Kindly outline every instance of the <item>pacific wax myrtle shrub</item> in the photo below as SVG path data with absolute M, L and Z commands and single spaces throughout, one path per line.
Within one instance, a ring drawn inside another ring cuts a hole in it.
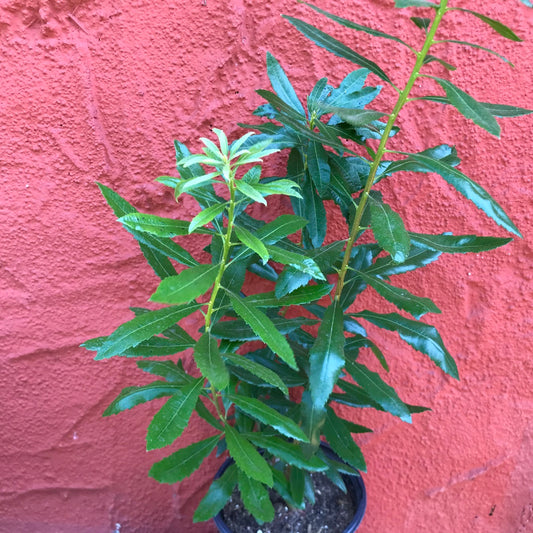
M 275 514 L 267 491 L 273 487 L 291 507 L 300 508 L 314 501 L 311 472 L 323 472 L 338 486 L 345 489 L 341 474 L 365 470 L 364 458 L 352 435 L 370 430 L 336 414 L 335 404 L 386 411 L 407 422 L 425 408 L 406 404 L 381 376 L 358 361 L 359 350 L 369 347 L 385 371 L 389 369 L 377 339 L 369 339 L 364 323 L 398 333 L 404 341 L 427 356 L 446 373 L 458 379 L 457 365 L 434 327 L 419 320 L 424 314 L 441 312 L 429 298 L 417 296 L 391 283 L 391 278 L 434 262 L 444 253 L 484 252 L 508 243 L 508 238 L 410 232 L 374 185 L 398 172 L 436 173 L 500 226 L 520 237 L 519 230 L 489 193 L 458 169 L 460 161 L 454 147 L 442 143 L 414 154 L 386 148 L 391 135 L 402 136 L 395 122 L 412 100 L 427 100 L 439 105 L 450 105 L 493 135 L 501 134 L 496 118 L 524 115 L 531 111 L 511 106 L 480 102 L 446 79 L 428 74 L 427 65 L 437 63 L 449 70 L 457 68 L 437 56 L 443 46 L 471 46 L 509 61 L 490 49 L 438 34 L 440 23 L 449 11 L 459 10 L 486 23 L 505 39 L 520 40 L 508 27 L 477 12 L 423 0 L 396 0 L 396 8 L 423 7 L 429 16 L 410 18 L 420 31 L 422 46 L 416 47 L 398 38 L 308 5 L 316 13 L 350 29 L 393 41 L 413 52 L 413 69 L 402 89 L 375 63 L 306 21 L 286 16 L 286 20 L 315 44 L 362 67 L 350 73 L 335 88 L 323 77 L 302 104 L 279 62 L 268 53 L 266 66 L 273 91 L 257 91 L 267 101 L 254 113 L 268 120 L 253 126 L 260 134 L 249 133 L 230 144 L 222 131 L 216 129 L 217 143 L 203 138 L 203 153 L 192 155 L 183 144 L 175 142 L 179 177 L 164 176 L 157 180 L 180 195 L 190 194 L 201 208 L 192 221 L 143 214 L 109 188 L 99 185 L 102 193 L 124 227 L 136 238 L 146 259 L 161 280 L 150 301 L 166 305 L 156 310 L 133 308 L 135 316 L 108 336 L 89 340 L 83 346 L 97 352 L 96 360 L 117 356 L 139 358 L 138 368 L 157 377 L 151 384 L 125 388 L 103 414 L 112 415 L 157 398 L 167 399 L 147 428 L 147 450 L 169 446 L 184 432 L 194 411 L 206 422 L 205 438 L 175 452 L 153 465 L 149 475 L 163 483 L 175 483 L 191 475 L 214 450 L 227 451 L 236 462 L 214 481 L 195 513 L 195 521 L 207 520 L 222 508 L 237 485 L 246 507 L 259 522 L 271 520 Z M 291 200 L 294 214 L 281 214 L 268 224 L 250 215 L 249 205 L 266 203 L 269 195 L 287 195 Z M 349 229 L 349 239 L 325 244 L 328 200 L 338 205 Z M 369 286 L 404 313 L 385 313 L 357 308 L 357 297 Z M 201 262 L 172 240 L 174 236 L 206 235 L 210 262 Z M 289 150 L 286 177 L 261 177 L 261 159 L 281 150 Z M 382 88 L 365 84 L 370 72 L 398 96 L 392 110 L 373 110 L 371 104 Z M 413 85 L 421 78 L 431 79 L 444 95 L 410 96 Z M 190 375 L 176 354 L 191 348 L 198 371 Z M 185 331 L 178 323 L 195 312 L 203 317 L 198 331 Z M 258 275 L 264 281 L 246 286 L 270 288 L 265 292 L 243 293 L 245 278 Z M 327 458 L 318 445 L 324 437 L 343 462 Z M 175 262 L 185 266 L 178 274 Z

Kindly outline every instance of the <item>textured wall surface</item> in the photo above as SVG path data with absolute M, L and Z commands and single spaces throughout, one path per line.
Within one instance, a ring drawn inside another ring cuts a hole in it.
M 168 449 L 145 453 L 145 430 L 157 406 L 146 405 L 107 420 L 100 413 L 123 387 L 147 380 L 129 359 L 98 362 L 77 345 L 88 338 L 109 333 L 131 316 L 127 306 L 144 304 L 158 283 L 130 236 L 122 230 L 97 190 L 95 180 L 113 187 L 142 211 L 191 218 L 197 209 L 191 202 L 176 206 L 169 191 L 152 181 L 159 175 L 174 173 L 173 138 L 198 147 L 196 139 L 218 126 L 237 136 L 236 120 L 251 121 L 250 112 L 261 102 L 254 89 L 268 87 L 264 64 L 267 49 L 282 62 L 299 91 L 306 91 L 325 74 L 336 83 L 355 67 L 309 44 L 279 16 L 282 12 L 325 23 L 292 0 L 168 0 L 0 0 L 0 158 L 1 162 L 0 325 L 0 532 L 23 533 L 155 532 L 212 532 L 213 525 L 188 526 L 192 512 L 207 487 L 218 460 L 179 486 L 160 485 L 146 476 L 151 463 L 168 454 Z M 430 406 L 434 411 L 416 416 L 413 426 L 381 413 L 366 411 L 356 419 L 376 429 L 373 434 L 359 438 L 368 461 L 367 483 L 369 502 L 361 533 L 465 532 L 529 533 L 533 531 L 533 448 L 532 327 L 529 309 L 532 295 L 531 182 L 532 169 L 531 117 L 502 120 L 502 141 L 489 136 L 448 108 L 417 102 L 400 121 L 406 148 L 417 150 L 443 142 L 456 144 L 463 161 L 461 169 L 492 192 L 526 236 L 493 253 L 447 257 L 404 278 L 405 288 L 433 298 L 444 313 L 433 319 L 458 363 L 462 381 L 450 380 L 391 333 L 379 342 L 388 352 L 392 371 L 388 378 L 406 401 Z M 514 28 L 527 41 L 515 44 L 500 38 L 479 20 L 452 13 L 442 32 L 497 49 L 516 64 L 515 70 L 478 50 L 443 47 L 441 57 L 463 68 L 449 75 L 437 64 L 433 72 L 469 89 L 476 99 L 533 108 L 533 10 L 516 0 L 490 1 L 450 0 L 451 4 L 482 10 Z M 465 201 L 453 209 L 460 196 L 434 175 L 400 175 L 382 188 L 388 202 L 404 214 L 411 231 L 506 234 Z M 418 42 L 421 34 L 408 19 L 410 10 L 390 10 L 393 0 L 316 0 L 319 6 Z M 373 55 L 399 85 L 406 81 L 411 57 L 393 43 L 335 27 L 336 34 L 368 55 Z M 199 421 L 182 437 L 183 444 L 203 428 Z M 385 91 L 379 101 L 386 110 L 394 95 Z M 340 223 L 334 238 L 343 236 Z

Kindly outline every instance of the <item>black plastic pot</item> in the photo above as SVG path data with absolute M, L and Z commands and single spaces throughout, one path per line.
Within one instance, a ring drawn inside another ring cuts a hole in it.
M 366 509 L 366 489 L 361 475 L 356 476 L 343 474 L 342 477 L 356 509 L 354 517 L 342 533 L 352 533 L 356 531 L 361 523 Z M 234 533 L 226 524 L 222 516 L 222 512 L 220 512 L 214 517 L 214 521 L 220 533 Z M 342 461 L 332 450 L 327 444 L 322 443 L 321 448 L 327 456 L 338 461 Z M 230 465 L 234 463 L 233 459 L 229 458 L 222 464 L 214 479 L 219 478 Z

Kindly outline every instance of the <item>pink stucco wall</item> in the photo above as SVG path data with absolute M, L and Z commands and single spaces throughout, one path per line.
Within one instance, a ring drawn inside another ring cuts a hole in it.
M 158 283 L 132 239 L 118 226 L 95 186 L 96 179 L 118 190 L 141 210 L 159 214 L 191 216 L 193 205 L 175 206 L 170 193 L 152 179 L 174 171 L 173 138 L 194 145 L 216 125 L 237 136 L 236 120 L 246 120 L 260 100 L 253 90 L 268 86 L 263 62 L 268 49 L 283 63 L 301 92 L 327 73 L 337 83 L 353 66 L 311 46 L 278 17 L 282 13 L 311 15 L 293 0 L 167 0 L 1 0 L 0 5 L 0 159 L 1 163 L 0 242 L 0 533 L 169 532 L 212 532 L 212 525 L 188 526 L 192 512 L 213 473 L 196 474 L 179 486 L 160 485 L 146 476 L 150 465 L 168 451 L 145 452 L 145 428 L 156 406 L 143 406 L 113 418 L 101 419 L 101 412 L 123 387 L 146 379 L 129 360 L 95 361 L 77 345 L 87 338 L 109 333 L 130 316 L 129 305 L 143 305 Z M 404 278 L 405 287 L 421 295 L 432 295 L 444 313 L 433 320 L 459 364 L 462 381 L 449 380 L 391 333 L 383 343 L 393 370 L 389 378 L 407 402 L 429 405 L 434 411 L 417 416 L 412 427 L 384 414 L 366 411 L 359 420 L 375 428 L 375 434 L 359 438 L 368 461 L 368 508 L 361 532 L 526 533 L 533 532 L 533 372 L 530 305 L 532 295 L 531 180 L 532 170 L 531 117 L 504 120 L 501 143 L 449 110 L 425 103 L 411 106 L 422 116 L 431 116 L 434 126 L 419 118 L 401 118 L 405 141 L 413 151 L 442 142 L 455 143 L 464 161 L 461 168 L 493 193 L 523 231 L 526 238 L 489 254 L 449 257 Z M 516 0 L 478 2 L 455 0 L 450 4 L 480 9 L 512 26 L 527 41 L 518 45 L 497 37 L 486 26 L 456 13 L 444 28 L 463 39 L 494 47 L 515 63 L 515 70 L 478 51 L 451 48 L 441 57 L 464 67 L 450 76 L 481 100 L 533 107 L 533 10 Z M 394 194 L 385 186 L 388 201 L 405 214 L 409 228 L 415 231 L 452 231 L 505 235 L 472 206 L 451 207 L 459 196 L 434 176 L 398 176 Z M 415 41 L 418 34 L 405 12 L 388 10 L 393 0 L 316 1 L 317 5 Z M 407 77 L 407 55 L 394 44 L 359 35 L 361 51 L 385 57 L 379 63 L 401 84 Z M 337 34 L 352 43 L 355 35 L 336 27 Z M 200 423 L 185 435 L 184 442 L 201 429 Z

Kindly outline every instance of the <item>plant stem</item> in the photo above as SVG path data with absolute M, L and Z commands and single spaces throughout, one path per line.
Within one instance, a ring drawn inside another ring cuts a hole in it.
M 442 0 L 436 14 L 421 51 L 417 53 L 417 60 L 405 87 L 400 93 L 392 113 L 390 115 L 380 141 L 378 149 L 371 165 L 368 177 L 357 207 L 347 243 L 342 265 L 340 271 L 335 293 L 335 300 L 339 301 L 343 288 L 350 258 L 359 231 L 362 218 L 367 202 L 370 190 L 374 184 L 379 166 L 386 151 L 386 145 L 392 130 L 400 112 L 407 101 L 410 92 L 420 74 L 419 74 L 430 48 L 434 42 L 434 38 L 441 20 L 447 10 L 447 4 L 448 0 Z
M 224 238 L 222 259 L 219 270 L 216 277 L 208 306 L 208 309 L 205 318 L 205 330 L 209 332 L 211 323 L 211 318 L 214 308 L 215 299 L 220 289 L 221 280 L 227 265 L 229 254 L 231 247 L 231 239 L 234 222 L 235 204 L 235 193 L 236 189 L 235 182 L 235 172 L 231 171 L 228 183 L 228 188 L 230 192 L 230 198 L 228 214 L 228 221 L 226 230 L 226 234 Z

